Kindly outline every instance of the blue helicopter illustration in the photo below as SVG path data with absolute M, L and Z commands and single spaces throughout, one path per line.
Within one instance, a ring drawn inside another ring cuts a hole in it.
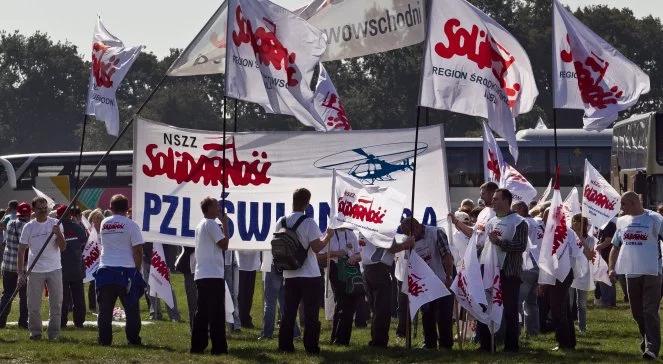
M 321 169 L 328 169 L 345 170 L 349 174 L 366 184 L 373 184 L 377 181 L 394 181 L 395 179 L 393 175 L 397 172 L 413 170 L 414 143 L 401 142 L 368 146 L 351 149 L 333 154 L 322 158 L 314 162 L 314 166 Z M 425 151 L 429 146 L 425 143 L 419 142 L 417 148 L 417 153 L 419 154 Z

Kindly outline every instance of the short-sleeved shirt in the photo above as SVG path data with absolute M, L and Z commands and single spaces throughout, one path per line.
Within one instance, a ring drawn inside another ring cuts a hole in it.
M 225 238 L 225 234 L 215 219 L 204 218 L 197 226 L 195 230 L 195 252 L 194 252 L 196 263 L 194 274 L 194 280 L 213 278 L 224 278 L 224 272 L 225 268 L 224 263 L 224 251 L 216 244 L 221 240 Z
M 8 224 L 5 236 L 6 238 L 6 246 L 3 253 L 2 267 L 2 271 L 11 272 L 17 272 L 18 248 L 21 235 L 24 226 L 28 223 L 28 219 L 13 219 Z
M 423 226 L 424 230 L 424 234 L 422 238 L 416 241 L 414 247 L 415 252 L 424 260 L 441 281 L 446 282 L 446 273 L 443 264 L 443 257 L 448 254 L 451 254 L 446 234 L 444 231 L 433 226 Z
M 30 267 L 35 257 L 46 242 L 46 240 L 51 234 L 53 227 L 57 225 L 58 220 L 48 216 L 44 222 L 40 222 L 35 219 L 29 222 L 24 226 L 20 239 L 20 244 L 29 246 L 27 267 Z M 56 236 L 53 234 L 47 246 L 33 268 L 33 272 L 40 273 L 46 273 L 61 269 L 61 257 L 59 248 L 56 242 Z
M 259 251 L 235 251 L 235 257 L 237 261 L 238 265 L 238 269 L 241 271 L 256 271 L 260 269 L 261 265 L 261 257 Z
M 321 237 L 321 233 L 319 227 L 312 218 L 305 218 L 298 227 L 296 231 L 300 242 L 307 251 L 307 257 L 302 266 L 295 270 L 283 270 L 283 276 L 285 279 L 290 278 L 303 278 L 318 277 L 321 275 L 319 266 L 318 266 L 316 254 L 310 247 L 310 243 Z M 277 221 L 277 229 L 281 228 L 283 219 L 285 219 L 287 227 L 292 227 L 304 213 L 302 212 L 294 212 L 289 215 L 281 218 Z
M 101 225 L 100 239 L 102 248 L 99 267 L 116 267 L 135 268 L 135 264 L 133 256 L 133 247 L 140 245 L 144 243 L 140 229 L 135 222 L 123 215 L 113 215 L 102 220 Z
M 663 217 L 657 213 L 646 209 L 643 214 L 635 216 L 629 215 L 625 215 L 618 218 L 616 224 L 616 230 L 612 240 L 612 244 L 620 249 L 616 264 L 615 269 L 618 274 L 627 274 L 629 277 L 634 278 L 640 275 L 656 275 L 661 274 L 661 254 L 659 241 L 663 236 Z
M 394 254 L 389 252 L 388 249 L 382 248 L 376 246 L 366 239 L 364 239 L 365 245 L 362 246 L 361 251 L 361 262 L 362 266 L 372 265 L 373 264 L 382 263 L 386 265 L 391 267 L 394 262 Z
M 339 229 L 335 230 L 329 243 L 321 252 L 336 251 L 345 251 L 349 257 L 360 252 L 360 250 L 357 237 L 353 231 L 349 229 Z M 339 258 L 331 258 L 332 261 L 337 262 Z
M 66 245 L 65 249 L 61 252 L 62 274 L 63 281 L 71 281 L 82 280 L 85 276 L 85 272 L 83 267 L 82 252 L 87 242 L 87 235 L 83 227 L 76 223 L 70 220 L 63 220 L 62 222 L 63 234 L 65 239 Z

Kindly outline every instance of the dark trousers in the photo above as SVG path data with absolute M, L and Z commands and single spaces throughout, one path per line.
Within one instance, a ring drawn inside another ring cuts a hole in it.
M 321 325 L 319 319 L 319 298 L 322 293 L 323 288 L 319 277 L 303 278 L 284 278 L 285 305 L 284 310 L 279 329 L 279 350 L 289 352 L 294 352 L 293 336 L 295 322 L 297 314 L 298 307 L 302 302 L 304 327 L 303 339 L 305 350 L 309 353 L 315 354 L 320 352 L 319 344 L 319 340 Z
M 501 284 L 503 300 L 503 317 L 500 331 L 504 331 L 504 351 L 509 351 L 514 352 L 519 350 L 519 342 L 518 340 L 520 332 L 518 312 L 518 306 L 520 285 L 521 281 L 519 277 L 507 277 L 503 276 Z M 478 327 L 480 338 L 481 349 L 485 351 L 491 351 L 491 334 L 490 329 L 486 324 L 479 323 Z M 568 301 L 568 291 L 567 293 L 567 303 Z
M 251 315 L 251 311 L 253 300 L 256 275 L 256 271 L 245 271 L 239 270 L 238 306 L 238 310 L 242 327 L 249 328 L 254 328 Z
M 89 310 L 94 311 L 98 310 L 97 309 L 97 301 L 96 294 L 95 281 L 93 280 L 89 282 L 88 289 L 88 306 Z
M 212 346 L 210 351 L 212 355 L 224 354 L 228 352 L 225 327 L 225 281 L 221 278 L 209 278 L 205 279 L 200 279 L 195 281 L 197 290 L 197 306 L 194 318 L 191 339 L 190 353 L 203 353 L 208 344 L 208 338 L 211 339 Z
M 332 334 L 332 342 L 341 345 L 349 345 L 351 337 L 353 318 L 357 307 L 358 301 L 364 296 L 349 294 L 346 291 L 345 282 L 342 282 L 337 279 L 337 270 L 336 263 L 331 262 L 330 269 L 330 279 L 332 283 L 332 287 L 334 294 L 335 303 L 336 303 L 333 317 Z
M 427 348 L 437 348 L 439 343 L 440 348 L 452 349 L 453 343 L 453 321 L 452 317 L 453 313 L 454 295 L 449 295 L 430 302 L 422 307 L 422 324 L 424 336 L 424 343 Z
M 85 304 L 83 280 L 67 281 L 63 281 L 63 300 L 62 304 L 61 327 L 66 327 L 68 319 L 68 314 L 73 305 L 73 319 L 75 327 L 82 327 L 85 320 L 86 309 Z
M 400 337 L 406 337 L 406 330 L 408 311 L 407 303 L 408 303 L 408 295 L 402 292 L 402 286 L 404 283 L 399 281 L 398 284 L 398 322 L 396 330 L 396 335 Z
M 387 347 L 389 336 L 389 330 L 391 318 L 391 303 L 393 293 L 391 287 L 390 267 L 382 263 L 375 263 L 364 266 L 364 279 L 369 299 L 369 304 L 373 313 L 371 328 L 371 339 L 368 345 L 379 347 Z
M 548 288 L 550 292 L 549 298 L 550 304 L 550 311 L 555 329 L 555 337 L 560 348 L 569 349 L 574 349 L 576 345 L 575 329 L 572 318 L 573 314 L 571 307 L 569 295 L 569 289 L 573 281 L 573 271 L 571 271 L 562 283 L 558 279 L 555 285 Z
M 356 311 L 355 316 L 355 327 L 367 327 L 368 320 L 370 317 L 370 310 L 365 292 L 358 298 Z
M 122 285 L 109 284 L 96 289 L 97 302 L 99 310 L 98 321 L 98 331 L 99 329 L 98 341 L 100 345 L 108 346 L 112 344 L 112 320 L 113 312 L 117 299 L 119 298 L 125 311 L 126 319 L 125 333 L 129 344 L 134 345 L 141 345 L 141 340 L 140 335 L 141 323 L 139 309 L 139 298 L 130 299 L 127 293 L 127 287 Z
M 16 272 L 2 271 L 3 293 L 0 302 L 0 310 L 8 304 L 11 297 L 17 286 L 18 275 Z M 19 297 L 19 321 L 18 319 L 19 326 L 27 327 L 28 323 L 28 315 L 26 289 L 25 284 L 19 291 L 18 295 Z M 4 327 L 11 309 L 11 304 L 0 318 L 0 327 Z
M 641 338 L 641 351 L 647 350 L 658 356 L 660 347 L 660 320 L 659 313 L 661 294 L 661 276 L 642 275 L 636 278 L 627 278 L 627 287 L 631 310 L 632 315 L 637 324 Z

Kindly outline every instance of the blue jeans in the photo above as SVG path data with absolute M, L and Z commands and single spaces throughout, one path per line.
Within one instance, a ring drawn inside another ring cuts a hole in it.
M 278 301 L 280 316 L 282 319 L 284 312 L 285 292 L 283 288 L 284 281 L 283 276 L 272 272 L 265 272 L 264 278 L 264 305 L 263 328 L 261 334 L 262 337 L 271 338 L 273 335 L 275 325 L 276 305 Z M 300 337 L 300 328 L 295 323 L 294 330 L 294 337 Z
M 597 282 L 599 287 L 600 295 L 600 299 L 598 300 L 598 304 L 604 307 L 612 307 L 616 306 L 616 289 L 615 285 L 608 285 L 603 282 Z
M 540 331 L 539 318 L 539 312 L 537 296 L 538 278 L 538 270 L 524 270 L 521 275 L 522 282 L 520 286 L 519 299 L 519 310 L 523 318 L 524 326 L 527 334 L 533 336 L 538 335 Z

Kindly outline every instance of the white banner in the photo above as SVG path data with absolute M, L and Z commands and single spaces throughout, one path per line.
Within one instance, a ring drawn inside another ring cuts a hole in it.
M 225 84 L 226 96 L 259 104 L 269 113 L 292 115 L 305 125 L 313 127 L 321 131 L 326 131 L 326 121 L 320 120 L 314 105 L 314 93 L 310 87 L 315 70 L 326 47 L 326 38 L 323 33 L 289 11 L 267 0 L 229 0 L 228 37 Z
M 386 248 L 391 247 L 398 227 L 402 218 L 402 214 L 405 203 L 405 195 L 391 187 L 367 186 L 362 181 L 343 173 L 335 172 L 334 191 L 334 203 L 336 210 L 332 212 L 331 224 L 333 228 L 346 227 L 358 231 L 370 242 L 379 247 Z
M 511 34 L 491 18 L 464 0 L 437 0 L 431 2 L 431 13 L 429 18 L 428 35 L 425 50 L 422 86 L 419 105 L 487 118 L 496 132 L 506 139 L 510 137 L 501 133 L 508 122 L 513 123 L 513 117 L 531 110 L 538 93 L 529 59 L 524 49 Z M 516 125 L 511 125 L 512 131 Z
M 406 196 L 406 202 L 411 198 L 414 148 L 414 129 L 348 131 L 343 133 L 294 132 L 258 132 L 229 134 L 233 143 L 225 145 L 227 174 L 221 172 L 222 148 L 220 132 L 183 129 L 138 118 L 135 123 L 134 138 L 133 195 L 134 219 L 141 228 L 145 240 L 179 245 L 194 246 L 194 228 L 203 217 L 199 204 L 204 197 L 211 196 L 221 200 L 222 182 L 227 184 L 226 210 L 229 216 L 228 233 L 232 250 L 269 250 L 274 224 L 278 218 L 290 212 L 293 191 L 301 186 L 307 188 L 313 193 L 308 213 L 318 222 L 321 232 L 326 230 L 331 207 L 332 170 L 336 170 L 347 173 L 367 184 L 393 188 Z M 414 216 L 423 223 L 433 225 L 448 214 L 447 196 L 448 188 L 446 171 L 443 129 L 439 126 L 421 128 L 418 150 L 415 208 Z
M 458 269 L 458 272 L 450 288 L 459 304 L 464 308 L 476 319 L 484 324 L 489 325 L 490 321 L 489 314 L 489 306 L 483 284 L 481 269 L 477 253 L 477 235 L 475 232 L 470 239 L 468 245 Z
M 88 240 L 85 246 L 82 254 L 83 262 L 85 270 L 85 275 L 84 282 L 89 282 L 94 280 L 93 274 L 95 273 L 99 265 L 102 246 L 101 245 L 98 233 L 94 226 L 86 227 L 88 232 Z
M 497 256 L 497 247 L 493 244 L 487 244 L 483 249 L 489 249 L 487 254 L 482 253 L 482 259 L 484 255 L 487 259 L 483 265 L 483 282 L 489 304 L 488 321 L 486 324 L 490 329 L 492 333 L 496 333 L 500 328 L 504 309 L 503 304 L 502 284 L 501 269 L 502 269 Z
M 116 91 L 136 59 L 143 47 L 139 46 L 133 47 L 125 47 L 122 41 L 109 32 L 98 17 L 93 37 L 92 52 L 92 65 L 89 82 L 88 96 L 86 113 L 105 123 L 108 134 L 116 137 L 119 133 L 119 111 L 116 96 Z
M 450 295 L 451 293 L 444 284 L 437 276 L 421 257 L 417 254 L 415 250 L 412 250 L 407 261 L 407 284 L 402 284 L 402 292 L 408 295 L 409 302 L 408 306 L 412 321 L 420 307 L 427 303 L 446 296 Z
M 563 282 L 571 269 L 570 259 L 559 260 L 565 253 L 569 254 L 570 244 L 575 244 L 575 236 L 569 236 L 571 231 L 566 222 L 566 214 L 565 214 L 559 186 L 555 187 L 543 238 L 541 242 L 541 249 L 538 264 L 541 269 L 548 274 Z
M 585 168 L 582 207 L 582 214 L 589 219 L 589 224 L 602 229 L 618 214 L 621 209 L 621 196 L 591 164 L 588 160 L 585 160 Z
M 513 202 L 523 201 L 529 206 L 530 203 L 536 199 L 537 191 L 525 177 L 513 167 L 508 164 L 505 164 L 499 186 L 508 189 L 512 194 Z
M 483 128 L 483 152 L 484 174 L 484 181 L 498 183 L 500 182 L 502 170 L 504 169 L 505 163 L 500 149 L 488 124 L 484 121 L 482 122 Z
M 310 23 L 327 35 L 328 48 L 322 60 L 326 61 L 337 60 L 384 52 L 421 43 L 425 37 L 425 2 L 421 0 L 320 0 L 315 0 L 299 14 Z
M 555 108 L 585 109 L 584 128 L 588 130 L 603 130 L 616 120 L 619 112 L 627 109 L 636 103 L 640 95 L 650 92 L 650 77 L 612 46 L 577 19 L 556 0 L 554 0 L 553 11 L 554 24 L 553 57 L 553 91 Z
M 149 287 L 149 295 L 153 297 L 157 297 L 161 299 L 172 309 L 174 306 L 173 292 L 170 280 L 170 271 L 166 263 L 162 243 L 153 243 L 152 255 L 151 257 L 148 283 Z

